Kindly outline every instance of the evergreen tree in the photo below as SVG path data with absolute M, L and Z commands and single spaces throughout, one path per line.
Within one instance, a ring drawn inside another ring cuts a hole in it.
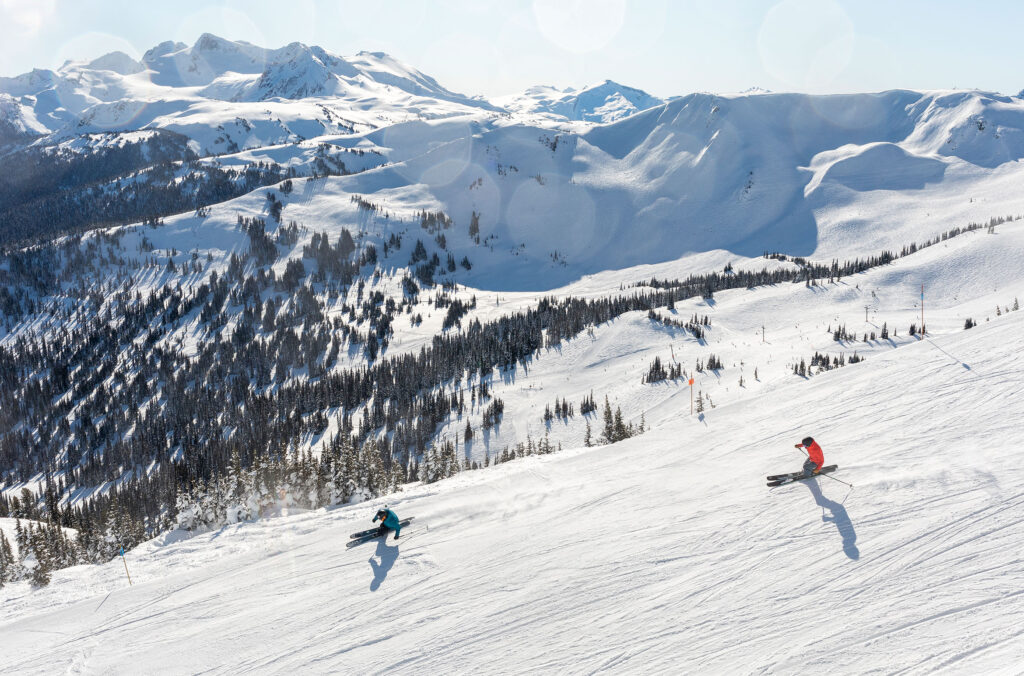
M 603 414 L 603 422 L 604 426 L 603 433 L 603 441 L 606 443 L 613 443 L 615 440 L 615 420 L 607 394 L 605 397 L 605 404 Z
M 20 519 L 16 519 L 15 526 L 15 541 L 17 545 L 19 563 L 23 563 L 29 552 L 29 534 L 27 530 L 22 527 Z
M 0 530 L 0 589 L 6 583 L 18 579 L 20 574 L 16 575 L 15 567 L 18 563 L 14 557 L 11 545 L 2 530 Z
M 38 587 L 49 585 L 53 565 L 50 545 L 42 528 L 33 529 L 31 523 L 29 527 L 30 547 L 36 562 L 31 573 L 31 582 Z
M 623 420 L 621 409 L 620 407 L 616 407 L 614 418 L 614 433 L 613 441 L 620 441 L 629 438 L 630 434 Z

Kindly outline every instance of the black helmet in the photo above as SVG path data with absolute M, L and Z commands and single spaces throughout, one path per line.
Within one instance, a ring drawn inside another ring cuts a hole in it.
M 380 517 L 385 517 L 387 514 L 387 510 L 386 508 L 382 508 L 377 511 L 377 516 Z
M 809 446 L 814 443 L 814 439 L 812 437 L 808 436 L 801 441 L 802 445 L 806 447 Z

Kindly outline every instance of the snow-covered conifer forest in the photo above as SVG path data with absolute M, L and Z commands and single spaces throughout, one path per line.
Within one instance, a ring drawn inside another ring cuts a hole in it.
M 4 673 L 449 673 L 476 670 L 519 673 L 992 673 L 1024 665 L 1022 542 L 1024 538 L 1024 358 L 1024 98 L 973 90 L 883 92 L 824 96 L 763 92 L 685 95 L 665 100 L 611 81 L 572 91 L 539 86 L 499 100 L 460 94 L 384 53 L 340 55 L 299 43 L 271 50 L 206 34 L 193 45 L 163 42 L 137 60 L 121 53 L 0 79 L 0 610 L 0 670 Z M 769 489 L 765 476 L 800 470 L 804 458 L 794 445 L 810 434 L 838 472 Z M 384 504 L 413 521 L 401 536 L 345 548 Z

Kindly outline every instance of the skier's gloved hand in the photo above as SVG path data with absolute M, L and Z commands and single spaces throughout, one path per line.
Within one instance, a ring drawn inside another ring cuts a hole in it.
M 803 448 L 802 444 L 795 444 L 795 448 L 799 449 Z

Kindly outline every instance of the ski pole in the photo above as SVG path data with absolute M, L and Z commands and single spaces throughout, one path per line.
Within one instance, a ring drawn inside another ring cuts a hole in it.
M 833 480 L 844 484 L 850 487 L 851 489 L 854 488 L 853 484 L 844 481 L 836 478 L 828 474 L 820 474 L 814 476 L 824 476 Z
M 131 587 L 132 584 L 128 570 L 124 553 L 123 544 L 120 548 L 120 552 L 124 566 L 126 571 L 126 575 L 128 580 Z

